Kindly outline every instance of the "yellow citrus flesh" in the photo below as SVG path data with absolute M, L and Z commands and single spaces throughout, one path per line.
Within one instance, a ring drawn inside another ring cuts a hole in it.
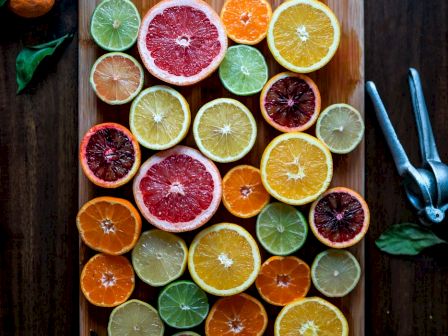
M 314 200 L 327 189 L 331 181 L 333 170 L 332 156 L 326 146 L 318 139 L 310 135 L 300 132 L 281 134 L 273 140 L 266 148 L 263 154 L 260 167 L 263 185 L 272 196 L 285 203 L 293 205 L 300 205 L 308 203 Z

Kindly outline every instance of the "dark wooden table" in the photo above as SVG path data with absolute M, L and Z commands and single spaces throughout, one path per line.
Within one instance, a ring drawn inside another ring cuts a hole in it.
M 77 1 L 58 0 L 52 12 L 44 18 L 30 21 L 17 18 L 4 8 L 0 10 L 0 240 L 0 335 L 77 335 L 78 328 L 78 236 L 74 221 L 77 210 L 77 38 L 57 56 L 58 61 L 46 62 L 35 80 L 23 94 L 16 96 L 15 71 L 15 58 L 22 46 L 46 41 L 77 29 Z M 366 289 L 367 293 L 366 312 L 367 335 L 396 336 L 448 336 L 448 259 L 447 246 L 433 247 L 417 257 L 392 257 L 382 253 L 374 246 L 374 240 L 391 224 L 407 221 L 415 222 L 416 218 L 406 200 L 388 150 L 378 127 L 371 104 L 366 101 L 367 199 L 372 211 L 372 224 L 366 240 Z M 419 163 L 417 139 L 406 80 L 407 67 L 412 66 L 419 70 L 423 79 L 427 102 L 442 159 L 448 161 L 448 3 L 444 0 L 365 0 L 366 78 L 376 82 L 390 111 L 392 120 L 414 163 Z M 448 235 L 447 222 L 437 231 L 445 239 Z

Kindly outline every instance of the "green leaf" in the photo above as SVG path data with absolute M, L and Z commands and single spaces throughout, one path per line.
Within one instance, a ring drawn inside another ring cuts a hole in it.
M 0 0 L 0 7 L 1 7 L 5 4 L 7 0 Z
M 31 80 L 36 70 L 43 59 L 48 56 L 53 55 L 57 48 L 63 44 L 63 42 L 73 37 L 73 34 L 67 34 L 52 41 L 43 44 L 27 47 L 24 48 L 18 55 L 16 59 L 16 79 L 18 86 L 17 93 L 20 93 L 27 85 Z
M 378 238 L 375 243 L 379 249 L 390 254 L 397 255 L 417 255 L 424 249 L 438 244 L 447 243 L 446 241 L 439 238 L 430 230 L 414 223 L 403 223 L 399 224 L 393 225 Z

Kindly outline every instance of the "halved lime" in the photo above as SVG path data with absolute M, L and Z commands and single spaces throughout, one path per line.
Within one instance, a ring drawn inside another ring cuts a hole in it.
M 163 336 L 164 332 L 164 326 L 155 308 L 148 304 L 139 300 L 134 299 L 128 301 L 113 309 L 109 318 L 108 329 L 108 336 L 115 336 L 132 335 L 139 336 Z
M 305 241 L 308 233 L 308 226 L 305 218 L 299 210 L 292 206 L 278 202 L 266 205 L 257 217 L 256 228 L 256 235 L 261 245 L 270 253 L 274 255 L 288 255 L 296 251 L 301 248 Z
M 191 331 L 184 331 L 177 333 L 171 336 L 201 336 L 201 335 L 195 332 Z
M 137 243 L 132 252 L 132 261 L 134 269 L 139 278 L 146 283 L 152 286 L 163 286 L 176 279 L 184 273 L 186 266 L 188 252 L 187 247 L 183 239 L 171 233 L 155 229 L 143 233 Z
M 346 154 L 354 150 L 363 138 L 365 126 L 361 115 L 355 108 L 347 104 L 334 104 L 327 107 L 319 116 L 316 126 L 316 136 L 327 145 L 331 152 L 338 154 Z
M 204 321 L 207 316 L 209 309 L 209 305 L 207 296 L 204 291 L 191 281 L 176 281 L 165 287 L 159 295 L 158 300 L 159 313 L 162 320 L 170 326 L 179 329 L 185 329 L 195 327 Z
M 234 94 L 243 96 L 252 95 L 261 91 L 268 78 L 268 68 L 264 57 L 260 51 L 253 47 L 245 45 L 236 45 L 229 48 L 219 68 L 219 76 L 224 87 Z
M 96 7 L 92 15 L 90 28 L 92 37 L 97 44 L 102 48 L 109 51 L 123 51 L 130 48 L 136 41 L 141 20 L 138 10 L 132 2 L 128 0 L 103 0 Z
M 330 249 L 322 252 L 316 256 L 311 268 L 311 275 L 312 281 L 317 290 L 328 297 L 343 297 L 352 291 L 359 281 L 361 274 L 361 269 L 359 264 L 355 257 L 350 252 L 343 250 Z

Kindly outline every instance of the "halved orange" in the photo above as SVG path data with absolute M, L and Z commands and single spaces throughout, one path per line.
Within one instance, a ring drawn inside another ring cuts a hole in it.
M 78 229 L 82 240 L 91 248 L 100 252 L 113 255 L 119 255 L 130 251 L 136 244 L 141 232 L 141 218 L 136 208 L 128 201 L 123 198 L 107 197 L 98 197 L 91 200 L 84 204 L 79 211 L 76 220 Z
M 258 214 L 269 201 L 270 195 L 263 186 L 259 169 L 248 165 L 240 165 L 231 169 L 223 178 L 223 196 L 222 198 L 224 205 L 229 212 L 234 215 L 241 218 L 249 218 Z
M 271 4 L 264 0 L 227 0 L 224 4 L 221 13 L 221 19 L 226 29 L 227 34 L 229 38 L 238 43 L 252 45 L 256 44 L 266 37 L 268 27 L 272 14 Z
M 243 293 L 219 299 L 213 306 L 207 318 L 205 326 L 205 332 L 206 336 L 232 336 L 236 335 L 243 336 L 259 336 L 263 335 L 267 325 L 268 320 L 266 311 L 262 304 L 256 299 L 249 295 Z
M 294 256 L 281 257 L 279 256 L 273 256 L 264 262 L 255 283 L 258 291 L 263 299 L 268 303 L 279 306 L 283 306 L 295 300 L 305 297 L 309 290 L 311 282 L 310 275 L 310 268 L 304 261 Z
M 114 307 L 120 305 L 128 299 L 134 290 L 135 282 L 134 272 L 131 264 L 128 259 L 122 256 L 113 256 L 100 253 L 92 257 L 85 265 L 82 271 L 80 279 L 80 286 L 84 295 L 89 302 L 97 306 L 106 307 Z

